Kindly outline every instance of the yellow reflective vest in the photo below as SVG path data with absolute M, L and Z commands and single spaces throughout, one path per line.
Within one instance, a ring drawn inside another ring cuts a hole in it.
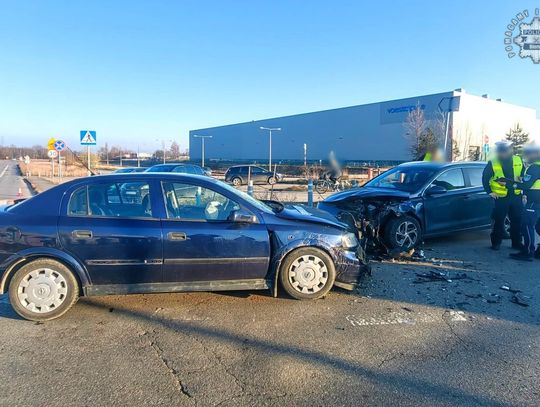
M 424 161 L 432 161 L 432 154 L 431 152 L 427 152 L 424 157 L 423 160 Z
M 502 166 L 499 160 L 493 159 L 491 162 L 494 174 L 490 180 L 490 185 L 491 191 L 501 197 L 506 197 L 508 193 L 508 189 L 505 185 L 501 185 L 495 180 L 505 177 Z M 514 181 L 518 182 L 522 181 L 520 179 L 521 173 L 523 169 L 523 161 L 519 156 L 515 155 L 512 157 L 513 161 L 513 173 Z M 515 188 L 514 193 L 517 195 L 521 194 L 521 190 Z

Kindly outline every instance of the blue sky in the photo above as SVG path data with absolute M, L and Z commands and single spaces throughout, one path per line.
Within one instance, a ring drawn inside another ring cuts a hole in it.
M 159 147 L 158 139 L 177 140 L 185 149 L 188 130 L 211 126 L 444 91 L 463 86 L 470 93 L 490 95 L 540 110 L 540 66 L 519 58 L 509 59 L 504 51 L 503 38 L 508 21 L 519 11 L 526 8 L 533 12 L 540 4 L 529 1 L 349 1 L 250 0 L 208 1 L 0 1 L 0 134 L 6 144 L 45 144 L 49 137 L 64 138 L 72 148 L 78 148 L 78 134 L 81 129 L 96 129 L 100 146 L 106 142 L 151 151 Z

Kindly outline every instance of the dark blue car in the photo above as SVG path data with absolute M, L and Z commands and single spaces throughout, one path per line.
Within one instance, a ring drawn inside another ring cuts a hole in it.
M 96 295 L 163 292 L 271 289 L 277 295 L 278 280 L 289 295 L 298 299 L 315 299 L 325 295 L 335 285 L 350 289 L 354 287 L 363 267 L 356 253 L 361 253 L 355 231 L 325 212 L 301 207 L 284 207 L 277 203 L 267 205 L 221 182 L 202 176 L 156 173 L 137 173 L 87 177 L 68 182 L 3 210 L 0 214 L 0 293 L 9 292 L 11 304 L 17 313 L 30 320 L 49 320 L 64 314 L 77 300 L 79 295 L 92 296 Z M 138 199 L 132 199 L 135 188 Z

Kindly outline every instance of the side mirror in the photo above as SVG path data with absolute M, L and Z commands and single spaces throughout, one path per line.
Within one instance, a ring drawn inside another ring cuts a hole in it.
M 429 196 L 443 194 L 447 192 L 447 189 L 441 186 L 437 185 L 431 185 L 426 189 L 425 194 Z
M 234 210 L 231 214 L 229 218 L 232 222 L 239 223 L 257 223 L 257 217 L 250 212 L 246 210 L 242 209 L 237 209 L 239 210 Z

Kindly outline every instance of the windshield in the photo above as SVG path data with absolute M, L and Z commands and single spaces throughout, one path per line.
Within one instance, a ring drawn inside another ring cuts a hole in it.
M 272 214 L 274 212 L 271 207 L 260 201 L 256 199 L 244 192 L 239 190 L 232 186 L 228 184 L 218 181 L 220 186 L 228 190 L 234 194 L 238 195 L 246 201 L 247 201 L 258 209 L 264 212 Z
M 435 169 L 427 168 L 417 168 L 410 166 L 412 167 L 396 167 L 388 171 L 368 182 L 365 186 L 399 190 L 409 192 L 416 192 L 422 188 L 426 183 L 435 173 Z

